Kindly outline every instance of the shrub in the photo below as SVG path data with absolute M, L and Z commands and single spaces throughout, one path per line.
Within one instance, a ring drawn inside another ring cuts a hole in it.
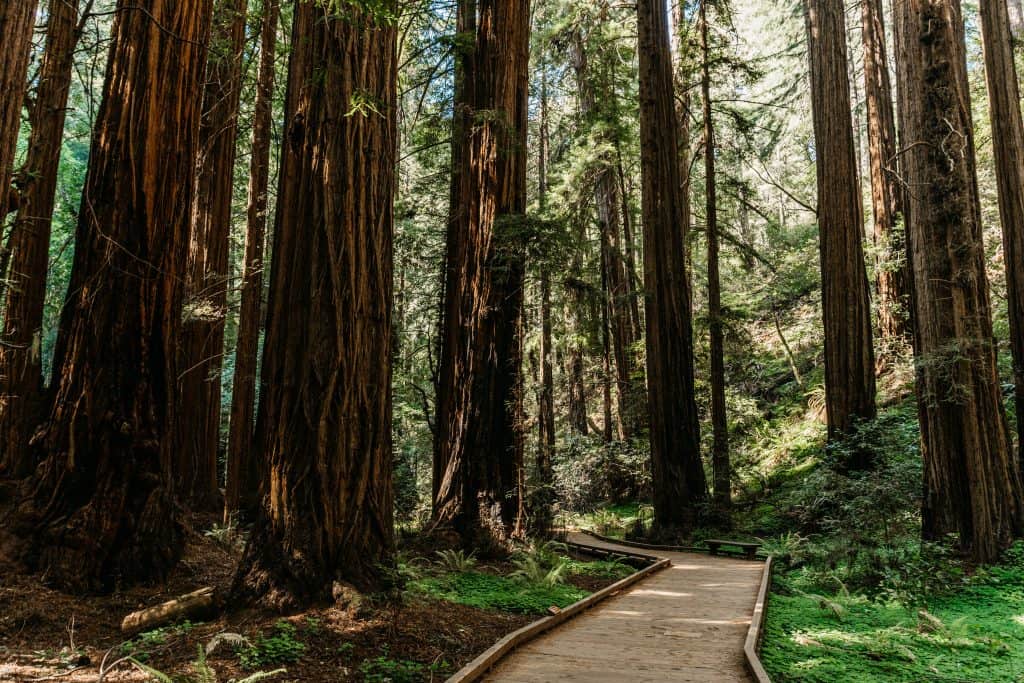
M 287 621 L 281 620 L 274 625 L 273 635 L 260 635 L 252 645 L 239 651 L 241 665 L 245 668 L 252 669 L 262 665 L 271 664 L 291 663 L 300 659 L 306 651 L 306 645 L 297 639 L 297 631 L 295 626 Z

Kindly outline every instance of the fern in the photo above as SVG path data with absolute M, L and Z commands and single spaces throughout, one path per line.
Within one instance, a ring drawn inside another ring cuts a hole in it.
M 477 563 L 474 553 L 467 554 L 462 550 L 440 550 L 435 553 L 439 559 L 438 564 L 444 569 L 451 572 L 460 573 L 465 573 L 473 570 Z

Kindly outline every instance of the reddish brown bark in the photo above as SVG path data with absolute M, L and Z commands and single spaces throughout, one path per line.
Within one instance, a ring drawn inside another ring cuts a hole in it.
M 713 499 L 716 510 L 726 520 L 731 507 L 731 473 L 726 406 L 723 323 L 722 318 L 717 207 L 716 143 L 711 96 L 711 77 L 708 33 L 707 0 L 702 0 L 700 7 L 700 29 L 702 60 L 701 87 L 703 104 L 707 255 L 711 409 L 713 437 L 712 456 L 713 478 Z
M 436 524 L 453 527 L 468 545 L 500 544 L 521 531 L 522 495 L 522 399 L 520 371 L 524 265 L 518 244 L 526 206 L 527 69 L 530 13 L 528 0 L 463 0 L 459 32 L 475 43 L 461 52 L 462 90 L 456 102 L 457 117 L 466 117 L 456 161 L 446 260 L 446 277 L 437 404 L 436 471 L 441 475 L 433 505 Z
M 3 329 L 0 338 L 0 474 L 12 477 L 28 476 L 34 463 L 29 451 L 29 440 L 42 419 L 43 387 L 41 357 L 41 329 L 43 321 L 51 228 L 68 95 L 71 80 L 74 49 L 79 36 L 77 0 L 53 2 L 48 14 L 45 47 L 30 118 L 31 131 L 26 162 L 21 174 L 20 200 L 10 239 L 10 269 L 7 275 L 7 294 L 2 315 Z
M 256 443 L 267 465 L 261 488 L 267 493 L 235 582 L 235 596 L 282 610 L 330 599 L 341 581 L 365 590 L 376 588 L 393 553 L 391 415 L 392 240 L 396 150 L 396 27 L 388 18 L 350 7 L 341 15 L 324 5 L 303 2 L 296 5 L 285 117 L 287 128 L 279 185 L 268 318 Z
M 996 368 L 990 304 L 984 254 L 962 16 L 958 0 L 910 0 L 896 5 L 897 59 L 905 182 L 908 187 L 906 211 L 913 283 L 918 405 L 924 465 L 923 537 L 940 541 L 949 533 L 958 534 L 962 548 L 982 563 L 994 560 L 1022 528 L 1024 502 L 1019 474 L 1013 458 Z
M 59 587 L 75 590 L 103 589 L 162 576 L 176 561 L 182 544 L 169 465 L 173 459 L 169 429 L 175 420 L 177 366 L 175 350 L 180 324 L 188 227 L 201 107 L 201 87 L 210 10 L 209 0 L 149 0 L 118 5 L 101 105 L 96 123 L 76 240 L 75 257 L 54 358 L 53 401 L 49 419 L 35 439 L 39 453 L 46 456 L 30 483 L 32 493 L 22 504 L 14 527 L 28 539 L 25 561 Z
M 16 195 L 12 190 L 11 183 L 27 77 L 27 72 L 37 4 L 36 0 L 6 0 L 0 10 L 0 92 L 3 96 L 0 100 L 0 222 L 16 205 Z M 1 252 L 4 246 L 0 245 Z
M 674 108 L 674 90 L 665 0 L 638 0 L 638 13 L 640 72 L 640 108 L 647 338 L 647 368 L 655 523 L 662 528 L 689 528 L 696 522 L 697 509 L 708 493 L 700 452 L 699 420 L 694 395 L 694 369 L 690 290 L 686 277 L 685 227 L 678 155 L 678 125 Z
M 818 214 L 824 326 L 826 403 L 829 439 L 840 439 L 851 432 L 858 420 L 874 419 L 876 389 L 869 288 L 865 268 L 862 242 L 863 216 L 851 113 L 847 60 L 844 6 L 840 0 L 808 0 L 806 9 L 818 184 Z M 850 465 L 864 466 L 868 454 L 863 455 Z
M 540 276 L 540 297 L 541 338 L 540 351 L 540 388 L 538 404 L 538 446 L 536 462 L 538 477 L 538 489 L 533 496 L 537 509 L 532 511 L 535 529 L 542 533 L 549 532 L 553 519 L 554 490 L 553 458 L 556 444 L 554 398 L 552 309 L 550 274 L 546 265 L 542 265 Z M 547 171 L 549 148 L 548 93 L 547 74 L 542 66 L 541 81 L 538 169 L 538 203 L 542 216 L 546 210 L 548 186 Z
M 280 8 L 280 0 L 266 0 L 261 22 L 260 59 L 254 108 L 246 223 L 247 224 L 231 409 L 225 488 L 225 520 L 234 512 L 255 513 L 259 498 L 259 459 L 253 451 L 254 418 L 256 398 L 256 381 L 263 284 L 265 237 L 266 233 L 276 47 Z
M 245 34 L 247 0 L 220 0 L 214 12 L 211 46 L 206 69 L 197 182 L 193 205 L 186 282 L 186 298 L 180 347 L 179 404 L 175 430 L 176 441 L 174 470 L 177 488 L 182 499 L 197 508 L 213 508 L 218 494 L 218 455 L 221 409 L 221 376 L 229 270 L 229 246 L 237 123 L 241 86 L 242 53 Z
M 894 109 L 885 38 L 884 18 L 881 0 L 862 0 L 862 23 L 867 130 L 873 214 L 873 238 L 877 252 L 875 285 L 877 292 L 878 326 L 882 347 L 878 360 L 880 366 L 904 343 L 909 334 L 909 274 L 905 258 L 905 229 L 903 223 L 903 199 L 897 169 L 897 150 Z
M 1018 467 L 1024 471 L 1024 126 L 1020 106 L 1020 92 L 1014 57 L 1010 20 L 1004 0 L 982 0 L 980 7 L 994 153 L 1003 241 L 1003 258 L 1006 271 L 1010 343 L 1014 365 L 1014 377 L 1018 440 Z

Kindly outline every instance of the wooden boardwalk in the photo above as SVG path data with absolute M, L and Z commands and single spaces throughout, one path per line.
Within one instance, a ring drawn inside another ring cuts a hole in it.
M 484 680 L 509 683 L 579 682 L 594 683 L 657 681 L 721 683 L 751 680 L 746 670 L 743 648 L 761 580 L 763 563 L 697 554 L 643 550 L 638 552 L 670 558 L 672 566 L 659 572 L 510 654 Z M 582 535 L 570 534 L 570 541 L 612 549 L 632 550 Z

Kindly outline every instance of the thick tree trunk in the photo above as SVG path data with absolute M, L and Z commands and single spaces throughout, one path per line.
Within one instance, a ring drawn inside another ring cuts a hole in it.
M 3 96 L 0 100 L 0 222 L 11 211 L 16 208 L 16 194 L 12 188 L 12 176 L 27 78 L 27 72 L 37 4 L 36 0 L 6 0 L 0 10 L 0 92 Z M 4 274 L 4 269 L 0 269 L 0 279 Z M 7 245 L 0 245 L 1 252 Z
M 707 0 L 702 0 L 700 7 L 702 66 L 701 84 L 705 137 L 706 227 L 708 286 L 708 306 L 710 349 L 711 413 L 713 436 L 712 458 L 713 476 L 713 499 L 717 513 L 727 521 L 731 506 L 731 470 L 726 409 L 724 343 L 719 266 L 719 244 L 717 211 L 716 142 L 710 89 L 711 81 L 707 10 Z
M 910 333 L 909 318 L 909 273 L 905 258 L 905 227 L 903 223 L 903 197 L 897 170 L 897 145 L 892 90 L 887 55 L 882 0 L 862 0 L 862 24 L 868 139 L 873 215 L 873 238 L 878 254 L 876 262 L 876 278 L 878 325 L 882 348 L 877 361 L 880 366 L 905 343 Z
M 691 176 L 693 157 L 690 141 L 691 127 L 691 95 L 688 84 L 693 76 L 690 70 L 695 68 L 690 56 L 691 45 L 689 31 L 689 23 L 685 15 L 686 3 L 681 1 L 673 4 L 673 35 L 675 39 L 675 61 L 673 67 L 674 82 L 679 93 L 675 100 L 676 119 L 679 131 L 679 148 L 678 157 L 681 201 L 687 252 L 686 256 L 687 280 L 692 294 L 693 288 L 692 250 L 689 241 L 690 229 L 693 223 L 691 197 Z
M 246 223 L 246 233 L 240 307 L 237 335 L 225 487 L 225 520 L 230 520 L 231 513 L 240 512 L 249 515 L 255 512 L 259 502 L 260 460 L 253 451 L 254 418 L 256 398 L 256 382 L 263 284 L 265 238 L 267 221 L 273 98 L 278 25 L 280 13 L 280 0 L 266 0 L 261 21 L 260 59 L 254 108 Z
M 175 419 L 177 366 L 175 352 L 180 323 L 188 229 L 201 109 L 201 86 L 210 13 L 210 0 L 150 0 L 118 5 L 100 110 L 97 118 L 76 239 L 74 263 L 55 352 L 53 401 L 49 419 L 33 442 L 45 458 L 31 481 L 32 494 L 22 503 L 14 527 L 30 539 L 24 560 L 58 586 L 73 590 L 104 589 L 163 576 L 178 558 L 182 540 L 170 471 L 173 458 L 170 431 Z
M 843 3 L 838 0 L 807 0 L 807 29 L 809 46 L 812 104 L 816 145 L 818 188 L 818 214 L 825 341 L 825 386 L 829 439 L 837 440 L 849 434 L 858 420 L 872 420 L 876 414 L 875 397 L 876 393 L 870 298 L 862 245 L 863 215 L 852 124 L 847 65 L 846 32 Z M 850 466 L 864 466 L 868 456 L 864 455 Z
M 0 339 L 0 475 L 18 478 L 29 475 L 34 462 L 29 452 L 29 439 L 44 417 L 41 351 L 41 329 L 43 321 L 51 229 L 68 94 L 71 81 L 74 51 L 79 35 L 77 0 L 52 2 L 48 15 L 45 49 L 30 117 L 31 131 L 18 208 L 11 234 L 10 271 L 7 276 L 8 290 L 2 315 L 3 329 Z
M 351 7 L 343 17 L 317 3 L 296 4 L 285 119 L 287 127 L 279 185 L 268 320 L 256 441 L 267 465 L 261 488 L 267 493 L 235 582 L 234 595 L 282 610 L 329 599 L 343 581 L 363 590 L 376 588 L 393 551 L 391 392 L 392 234 L 396 149 L 396 28 L 390 20 Z
M 983 45 L 990 106 L 990 116 L 996 165 L 996 175 L 1003 240 L 1003 256 L 1007 279 L 1007 294 L 1011 348 L 1014 364 L 1014 377 L 1018 435 L 1018 467 L 1024 472 L 1024 126 L 1020 106 L 1020 95 L 1010 29 L 1010 21 L 1004 0 L 983 0 L 980 5 Z
M 644 249 L 647 333 L 646 337 L 651 449 L 655 521 L 663 529 L 692 527 L 696 520 L 698 506 L 708 495 L 701 458 L 698 414 L 694 395 L 694 368 L 690 289 L 686 277 L 685 229 L 678 154 L 678 127 L 674 107 L 674 90 L 665 0 L 639 0 L 637 5 L 639 34 L 641 153 L 643 188 Z
M 461 181 L 458 193 L 453 192 L 452 220 L 449 226 L 442 352 L 439 376 L 436 451 L 441 477 L 434 503 L 435 523 L 455 528 L 467 545 L 501 544 L 521 531 L 523 469 L 521 360 L 524 263 L 520 245 L 526 199 L 527 70 L 530 13 L 528 0 L 478 0 L 466 14 L 464 35 L 472 36 L 473 44 L 459 56 L 463 63 L 463 96 L 455 106 L 473 124 L 465 128 L 456 172 Z
M 214 15 L 210 55 L 207 62 L 196 191 L 193 206 L 186 283 L 186 297 L 180 346 L 179 407 L 175 430 L 176 439 L 174 472 L 179 494 L 184 501 L 199 508 L 213 508 L 218 494 L 218 457 L 221 409 L 221 378 L 229 269 L 229 249 L 237 124 L 242 76 L 242 54 L 245 36 L 246 0 L 219 0 Z
M 958 0 L 908 0 L 897 5 L 898 82 L 902 82 L 900 112 L 908 200 L 906 210 L 913 281 L 918 404 L 921 428 L 925 486 L 922 516 L 924 538 L 940 540 L 950 533 L 959 534 L 961 546 L 980 562 L 993 561 L 1023 525 L 1021 480 L 1011 449 L 996 366 L 991 311 L 985 265 L 962 16 Z

